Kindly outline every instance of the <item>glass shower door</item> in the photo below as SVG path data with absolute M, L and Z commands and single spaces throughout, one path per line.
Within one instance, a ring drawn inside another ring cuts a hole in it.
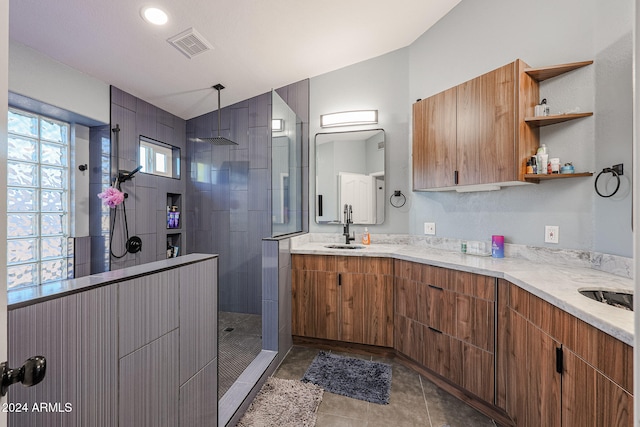
M 272 237 L 298 232 L 302 230 L 302 122 L 293 111 L 277 93 L 273 90 L 272 95 L 272 169 L 272 222 Z

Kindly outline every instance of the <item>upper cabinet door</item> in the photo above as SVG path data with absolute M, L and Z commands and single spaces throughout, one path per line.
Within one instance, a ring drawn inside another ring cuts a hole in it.
M 457 88 L 454 87 L 426 99 L 416 102 L 413 107 L 413 175 L 414 179 L 413 186 L 414 190 L 432 188 L 447 187 L 455 185 L 456 155 L 456 96 Z
M 517 180 L 517 172 L 515 144 L 516 118 L 515 92 L 516 72 L 515 63 L 511 63 L 457 86 L 457 151 L 458 185 L 483 184 Z

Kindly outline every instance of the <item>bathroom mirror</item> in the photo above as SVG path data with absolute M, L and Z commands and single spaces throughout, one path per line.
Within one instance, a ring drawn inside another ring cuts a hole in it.
M 382 224 L 384 220 L 385 194 L 385 133 L 383 129 L 324 133 L 315 134 L 316 177 L 315 182 L 316 212 L 315 219 L 317 224 L 338 224 L 344 222 L 342 217 L 345 203 L 352 206 L 354 224 Z

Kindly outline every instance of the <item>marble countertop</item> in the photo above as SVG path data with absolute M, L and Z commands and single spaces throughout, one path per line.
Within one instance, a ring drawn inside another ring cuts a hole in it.
M 8 310 L 11 310 L 53 299 L 130 279 L 151 274 L 160 271 L 167 270 L 217 257 L 219 255 L 205 254 L 191 254 L 111 271 L 78 278 L 48 283 L 37 286 L 13 289 L 7 292 L 7 299 Z
M 634 342 L 634 317 L 633 312 L 600 303 L 581 295 L 578 291 L 585 288 L 594 289 L 600 288 L 625 291 L 633 293 L 633 280 L 590 268 L 548 264 L 515 258 L 493 258 L 489 256 L 475 256 L 447 250 L 430 248 L 407 244 L 372 244 L 361 249 L 330 249 L 326 247 L 327 242 L 307 242 L 299 245 L 292 245 L 291 252 L 297 254 L 339 255 L 377 257 L 389 257 L 490 276 L 505 279 L 597 328 L 632 346 Z

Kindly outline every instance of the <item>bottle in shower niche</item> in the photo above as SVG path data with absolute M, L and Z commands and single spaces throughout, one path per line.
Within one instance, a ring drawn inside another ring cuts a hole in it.
M 180 212 L 176 209 L 178 209 L 177 206 L 168 206 L 167 209 L 167 228 L 170 229 L 174 229 L 179 228 L 179 224 Z

